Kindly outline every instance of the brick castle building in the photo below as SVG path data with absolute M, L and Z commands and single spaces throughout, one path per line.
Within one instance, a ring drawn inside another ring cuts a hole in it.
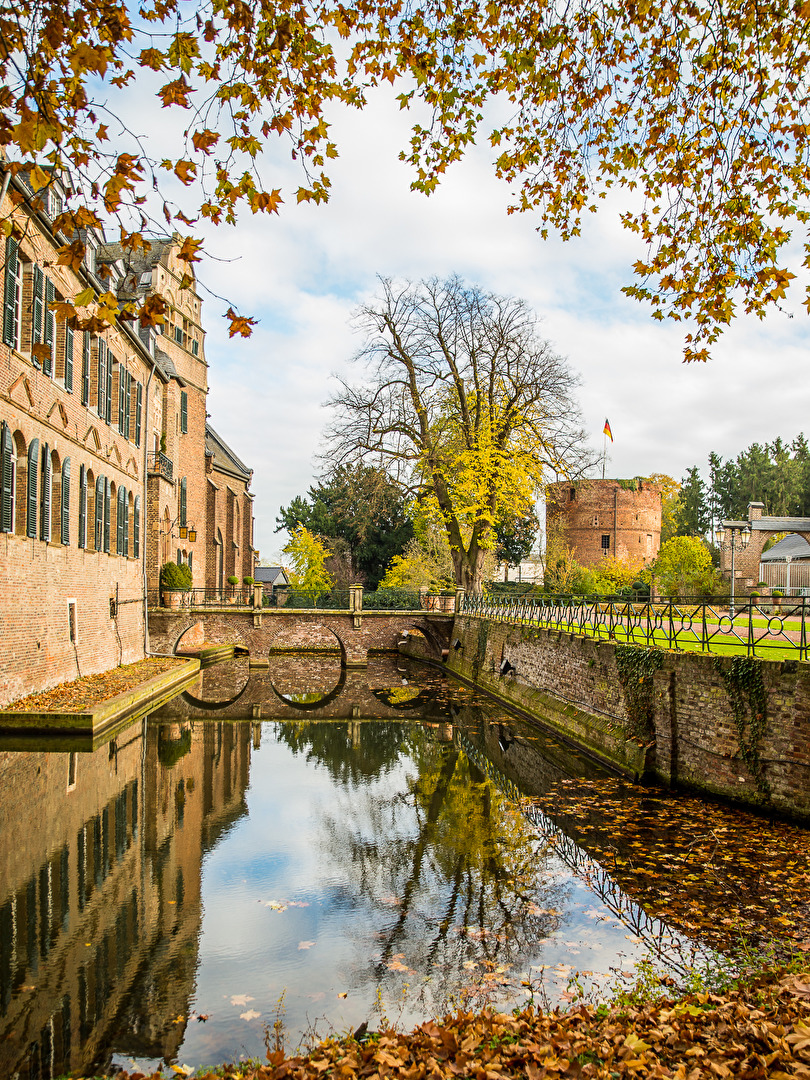
M 604 556 L 612 556 L 623 562 L 651 562 L 657 555 L 660 547 L 662 503 L 660 489 L 640 477 L 629 480 L 618 479 L 565 481 L 548 485 L 546 491 L 546 511 L 547 531 L 560 530 L 581 566 L 594 567 Z
M 194 286 L 180 288 L 181 277 L 194 272 L 177 258 L 180 237 L 163 237 L 135 256 L 91 230 L 82 236 L 88 250 L 81 266 L 60 265 L 58 249 L 74 238 L 53 230 L 67 193 L 57 180 L 35 193 L 21 176 L 6 178 L 0 212 L 13 229 L 4 243 L 3 314 L 0 356 L 0 619 L 5 653 L 0 672 L 0 707 L 28 693 L 142 658 L 145 652 L 146 596 L 157 591 L 161 564 L 178 560 L 191 566 L 195 588 L 215 585 L 220 562 L 241 579 L 253 571 L 251 472 L 239 463 L 222 487 L 208 440 L 216 436 L 206 424 L 207 376 L 200 298 Z M 89 290 L 97 297 L 109 291 L 122 301 L 160 292 L 168 304 L 164 325 L 156 329 L 121 320 L 97 331 L 83 331 L 59 314 L 58 302 Z M 219 520 L 237 523 L 217 547 Z

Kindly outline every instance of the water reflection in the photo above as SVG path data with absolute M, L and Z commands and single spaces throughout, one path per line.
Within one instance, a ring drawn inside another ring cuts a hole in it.
M 58 753 L 48 743 L 27 753 L 0 752 L 0 1075 L 30 1080 L 72 1070 L 101 1071 L 109 1066 L 181 1061 L 192 1065 L 264 1053 L 263 1024 L 272 1024 L 283 993 L 286 1030 L 296 1038 L 319 1018 L 341 1031 L 371 1020 L 382 1001 L 390 1016 L 410 1024 L 457 1001 L 513 1003 L 546 966 L 551 990 L 564 988 L 571 966 L 603 971 L 652 945 L 684 943 L 664 927 L 644 924 L 632 902 L 541 814 L 531 820 L 515 806 L 514 796 L 600 771 L 528 726 L 494 711 L 436 673 L 375 657 L 367 673 L 339 673 L 329 657 L 298 664 L 281 657 L 258 671 L 241 661 L 205 669 L 196 686 L 106 746 L 89 753 Z

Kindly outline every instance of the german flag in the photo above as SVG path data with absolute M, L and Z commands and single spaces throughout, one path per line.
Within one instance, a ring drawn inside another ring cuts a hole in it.
M 613 442 L 613 437 L 610 425 L 608 419 L 606 418 L 603 430 L 603 434 L 607 437 Z

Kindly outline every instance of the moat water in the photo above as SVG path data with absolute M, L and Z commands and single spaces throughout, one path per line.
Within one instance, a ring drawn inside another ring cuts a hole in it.
M 678 969 L 711 950 L 643 909 L 562 827 L 523 798 L 603 776 L 597 766 L 435 671 L 392 658 L 372 658 L 367 672 L 342 672 L 335 657 L 308 658 L 277 657 L 266 670 L 235 661 L 205 669 L 196 687 L 95 751 L 63 741 L 0 745 L 0 1077 L 38 1078 L 175 1064 L 194 1067 L 247 1057 L 260 1058 L 279 1039 L 293 1050 L 301 1040 L 393 1021 L 403 1028 L 458 1005 L 552 1003 L 569 1000 L 576 980 L 594 989 L 628 976 L 644 957 Z

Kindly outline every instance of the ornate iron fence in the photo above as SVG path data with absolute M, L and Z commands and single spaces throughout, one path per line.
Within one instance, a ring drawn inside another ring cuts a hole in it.
M 640 645 L 713 653 L 742 653 L 753 656 L 781 658 L 787 651 L 803 661 L 808 659 L 807 621 L 810 616 L 810 597 L 746 599 L 735 601 L 735 616 L 729 614 L 727 598 L 710 600 L 605 601 L 586 597 L 561 596 L 503 599 L 481 595 L 463 597 L 461 613 L 499 621 L 505 621 L 565 631 L 595 638 Z

